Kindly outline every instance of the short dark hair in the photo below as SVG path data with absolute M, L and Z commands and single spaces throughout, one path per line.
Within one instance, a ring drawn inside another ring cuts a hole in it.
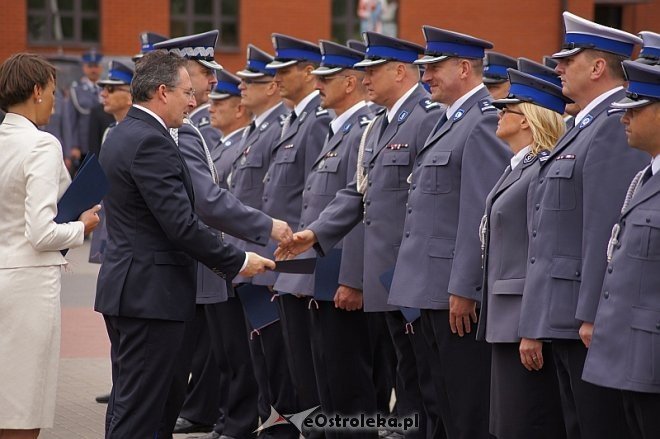
M 11 56 L 0 65 L 0 108 L 7 111 L 9 107 L 26 101 L 33 95 L 35 85 L 45 88 L 50 81 L 56 82 L 56 71 L 55 67 L 39 55 L 30 53 L 18 53 Z
M 625 76 L 622 65 L 622 62 L 628 58 L 624 56 L 608 52 L 593 49 L 591 50 L 586 50 L 585 53 L 589 56 L 591 60 L 598 58 L 604 58 L 609 74 L 613 79 L 621 81 L 625 81 Z
M 186 67 L 186 59 L 160 49 L 145 54 L 136 65 L 135 74 L 131 83 L 131 91 L 133 102 L 137 103 L 146 102 L 152 99 L 154 93 L 160 85 L 164 85 L 170 88 L 176 87 L 180 78 L 179 75 L 179 70 Z

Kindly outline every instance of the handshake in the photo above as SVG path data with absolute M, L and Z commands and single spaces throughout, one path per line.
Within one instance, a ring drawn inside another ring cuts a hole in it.
M 281 260 L 290 259 L 299 254 L 312 247 L 316 240 L 314 233 L 310 230 L 304 230 L 294 234 L 288 224 L 282 220 L 274 219 L 270 238 L 280 243 L 274 254 L 276 260 Z M 240 273 L 243 276 L 250 277 L 262 273 L 268 269 L 273 270 L 275 267 L 275 262 L 270 259 L 264 258 L 253 252 L 247 252 L 248 262 L 246 266 Z
M 288 224 L 284 221 L 274 218 L 270 238 L 280 243 L 275 253 L 276 260 L 289 259 L 311 247 L 315 240 L 313 232 L 307 230 L 294 234 Z M 269 269 L 271 270 L 275 269 L 275 262 L 270 259 L 262 257 L 255 253 L 251 252 L 247 252 L 247 265 L 240 273 L 242 276 L 251 277 L 264 272 Z M 312 240 L 305 247 L 307 233 L 312 236 Z M 285 254 L 286 257 L 280 256 Z

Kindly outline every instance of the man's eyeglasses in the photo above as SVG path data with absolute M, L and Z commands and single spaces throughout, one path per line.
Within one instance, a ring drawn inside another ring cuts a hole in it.
M 188 89 L 181 87 L 174 87 L 172 88 L 177 88 L 183 90 L 184 94 L 191 100 L 195 98 L 195 93 L 197 92 L 193 89 Z
M 498 110 L 498 111 L 501 116 L 503 116 L 508 113 L 510 113 L 524 116 L 524 113 L 516 111 L 506 107 L 504 107 Z
M 247 85 L 258 84 L 267 84 L 273 82 L 270 80 L 260 80 L 248 78 L 242 78 L 242 82 Z
M 130 89 L 125 86 L 115 85 L 104 85 L 103 88 L 109 94 L 111 94 L 115 92 L 115 91 L 119 91 L 130 92 Z

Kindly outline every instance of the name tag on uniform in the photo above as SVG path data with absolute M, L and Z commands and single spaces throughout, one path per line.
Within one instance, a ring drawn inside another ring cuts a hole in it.
M 396 150 L 405 149 L 409 147 L 409 145 L 407 144 L 391 144 L 386 147 L 386 148 L 392 150 Z
M 285 149 L 290 149 L 294 147 L 294 144 L 289 144 L 282 147 Z
M 556 160 L 575 160 L 576 156 L 573 154 L 567 154 L 565 155 L 561 155 L 556 158 Z

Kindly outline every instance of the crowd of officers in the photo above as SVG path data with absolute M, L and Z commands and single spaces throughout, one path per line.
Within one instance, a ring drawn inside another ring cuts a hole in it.
M 198 266 L 194 317 L 175 312 L 150 318 L 187 321 L 184 335 L 169 376 L 147 396 L 131 390 L 128 353 L 113 339 L 113 389 L 108 410 L 108 437 L 171 437 L 172 432 L 207 432 L 202 438 L 250 438 L 261 424 L 263 437 L 298 437 L 296 426 L 279 418 L 317 407 L 327 415 L 389 414 L 400 418 L 418 416 L 418 429 L 327 430 L 302 428 L 305 437 L 385 437 L 471 439 L 660 438 L 660 270 L 660 177 L 654 177 L 660 152 L 660 36 L 650 31 L 635 35 L 596 24 L 566 12 L 564 47 L 541 63 L 494 53 L 489 41 L 431 26 L 422 27 L 427 47 L 371 32 L 345 45 L 323 40 L 318 44 L 273 33 L 274 56 L 249 44 L 246 68 L 233 75 L 213 60 L 218 31 L 171 39 L 147 33 L 136 66 L 163 50 L 184 57 L 192 86 L 187 121 L 172 131 L 194 187 L 194 212 L 229 244 L 270 259 L 317 258 L 314 274 L 267 272 L 251 277 L 221 278 L 219 269 Z M 104 136 L 110 138 L 131 107 L 132 66 L 114 61 L 107 79 L 99 81 L 104 110 L 116 118 Z M 95 232 L 92 256 L 100 263 L 114 238 L 111 233 Z M 95 308 L 106 316 L 132 316 L 128 310 L 112 308 L 106 293 L 100 293 Z M 163 374 L 164 366 L 142 372 Z M 627 61 L 641 45 L 637 60 Z

